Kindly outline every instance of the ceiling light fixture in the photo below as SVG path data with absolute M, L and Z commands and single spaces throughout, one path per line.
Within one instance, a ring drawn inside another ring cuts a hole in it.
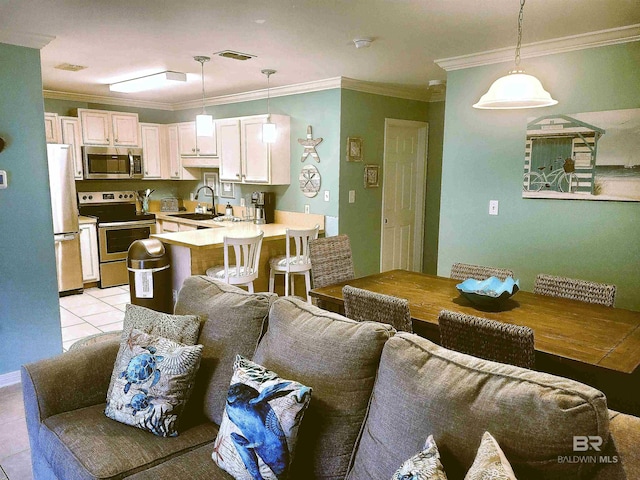
M 558 103 L 543 87 L 541 83 L 536 77 L 526 74 L 523 69 L 519 67 L 522 35 L 523 15 L 525 0 L 521 0 L 518 21 L 518 35 L 515 56 L 515 68 L 506 75 L 496 80 L 487 91 L 473 107 L 480 109 L 512 109 L 544 107 L 554 105 Z
M 268 69 L 264 69 L 260 71 L 267 76 L 268 87 L 267 88 L 267 121 L 262 126 L 262 139 L 264 143 L 275 143 L 277 136 L 276 123 L 271 122 L 270 113 L 270 90 L 269 79 L 270 75 L 276 73 L 276 70 Z
M 210 57 L 204 56 L 194 56 L 194 60 L 201 63 L 202 98 L 202 114 L 196 115 L 196 136 L 205 137 L 213 137 L 214 127 L 213 116 L 206 114 L 205 107 L 205 99 L 204 76 L 204 63 L 210 61 Z
M 131 93 L 155 89 L 174 84 L 176 82 L 186 82 L 186 74 L 184 73 L 169 71 L 159 73 L 150 75 L 129 80 L 114 83 L 109 85 L 109 90 L 114 92 Z
M 364 48 L 368 48 L 371 44 L 373 40 L 374 39 L 367 37 L 363 37 L 365 38 L 358 38 L 353 40 L 354 45 L 357 49 Z

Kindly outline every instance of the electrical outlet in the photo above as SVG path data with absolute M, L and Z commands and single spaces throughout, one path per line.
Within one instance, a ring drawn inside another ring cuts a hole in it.
M 325 190 L 324 193 L 324 201 L 327 202 L 330 200 L 330 194 L 329 190 Z
M 355 203 L 355 190 L 350 190 L 348 199 L 349 203 Z
M 172 290 L 172 296 L 174 305 L 177 301 L 178 297 L 178 290 Z
M 310 205 L 306 204 L 304 206 L 304 212 L 305 214 L 309 214 L 310 212 L 309 206 Z
M 240 200 L 240 205 L 241 207 L 245 207 L 245 198 L 241 197 Z
M 490 200 L 489 205 L 489 215 L 498 215 L 499 206 L 499 202 L 496 200 Z
M 193 201 L 195 200 L 195 195 L 192 191 L 192 193 L 190 193 L 190 200 Z

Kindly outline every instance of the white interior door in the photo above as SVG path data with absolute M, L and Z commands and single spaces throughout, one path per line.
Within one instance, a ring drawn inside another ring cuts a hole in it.
M 385 119 L 385 141 L 383 167 L 382 234 L 380 267 L 382 271 L 401 269 L 420 271 L 422 264 L 424 212 L 424 204 L 426 180 L 427 144 L 428 123 L 391 119 Z

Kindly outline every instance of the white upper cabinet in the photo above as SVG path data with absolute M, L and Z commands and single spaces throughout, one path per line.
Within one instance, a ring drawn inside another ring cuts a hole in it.
M 193 156 L 197 155 L 202 156 L 217 156 L 217 151 L 216 132 L 214 128 L 213 136 L 207 137 L 200 137 L 196 135 L 196 129 L 195 122 L 185 122 L 177 124 L 178 130 L 180 149 L 180 154 L 183 156 Z
M 79 118 L 75 117 L 60 117 L 60 121 L 62 137 L 62 143 L 71 145 L 70 151 L 73 158 L 74 168 L 74 178 L 78 180 L 83 180 L 83 163 L 81 147 L 82 143 Z
M 163 148 L 162 141 L 164 137 L 162 130 L 167 127 L 162 125 L 141 123 L 140 126 L 143 155 L 143 170 L 144 178 L 153 179 L 158 179 L 162 178 L 162 167 L 163 159 L 166 155 L 166 148 Z
M 178 180 L 192 180 L 200 178 L 200 174 L 195 175 L 189 170 L 182 167 L 182 158 L 180 154 L 179 143 L 179 124 L 171 124 L 167 126 L 167 161 L 168 171 L 166 177 L 163 174 L 163 178 L 167 178 Z
M 220 180 L 229 182 L 257 184 L 286 185 L 290 183 L 290 117 L 282 115 L 271 115 L 271 121 L 276 124 L 278 138 L 275 143 L 267 144 L 262 141 L 262 126 L 267 120 L 267 115 L 257 115 L 248 117 L 221 120 L 217 121 L 220 143 L 219 147 L 220 157 Z
M 224 119 L 216 122 L 216 126 L 218 131 L 220 162 L 219 176 L 221 181 L 230 182 L 240 182 L 242 173 L 241 160 L 240 119 Z
M 122 146 L 131 146 L 135 147 L 139 146 L 139 135 L 138 114 L 86 109 L 78 109 L 78 115 L 80 119 L 82 131 L 83 143 L 85 145 Z
M 45 133 L 46 143 L 60 143 L 61 139 L 60 127 L 58 114 L 54 113 L 45 113 Z

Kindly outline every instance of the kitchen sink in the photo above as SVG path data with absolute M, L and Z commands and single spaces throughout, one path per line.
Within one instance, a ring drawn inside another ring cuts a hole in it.
M 220 215 L 218 214 L 196 213 L 190 212 L 188 213 L 184 213 L 170 214 L 170 216 L 192 220 L 210 220 Z

